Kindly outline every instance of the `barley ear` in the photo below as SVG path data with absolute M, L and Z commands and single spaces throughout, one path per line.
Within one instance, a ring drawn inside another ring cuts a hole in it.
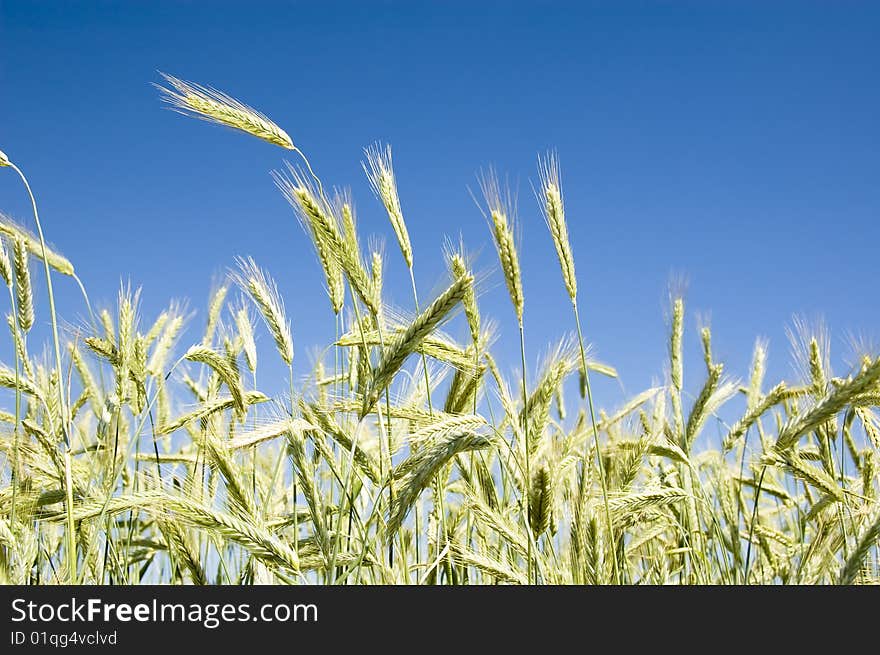
M 374 372 L 368 391 L 365 395 L 361 415 L 366 415 L 372 408 L 384 388 L 389 385 L 409 355 L 419 349 L 422 343 L 442 321 L 446 319 L 457 303 L 461 301 L 467 289 L 473 282 L 473 276 L 466 276 L 456 280 L 439 296 L 402 332 L 397 335 L 394 341 L 389 344 Z
M 480 342 L 481 321 L 473 284 L 466 292 L 462 302 L 472 341 L 476 344 Z M 454 278 L 458 278 L 471 274 L 464 253 L 463 244 L 458 251 L 447 245 L 444 250 L 448 269 Z
M 11 288 L 13 283 L 13 278 L 12 267 L 6 247 L 2 240 L 0 240 L 0 275 L 7 286 Z
M 250 258 L 237 258 L 239 271 L 233 274 L 233 278 L 240 288 L 248 294 L 257 306 L 275 342 L 279 353 L 284 362 L 290 366 L 293 359 L 293 341 L 289 322 L 286 318 L 284 306 L 276 285 L 256 263 Z
M 18 311 L 19 325 L 23 332 L 29 331 L 34 323 L 34 315 L 33 292 L 30 273 L 30 267 L 27 247 L 23 238 L 17 238 L 14 243 L 13 250 L 15 273 L 15 285 L 18 298 Z
M 413 267 L 413 254 L 410 240 L 401 209 L 393 167 L 391 149 L 390 145 L 383 145 L 376 143 L 364 150 L 367 160 L 362 165 L 372 187 L 377 196 L 383 203 L 396 236 L 400 249 L 409 269 Z
M 553 484 L 549 470 L 546 466 L 539 466 L 533 474 L 531 483 L 529 487 L 529 520 L 531 529 L 536 539 L 551 528 L 553 501 Z
M 161 92 L 163 100 L 175 110 L 184 115 L 188 115 L 239 130 L 283 148 L 292 150 L 295 146 L 287 133 L 265 115 L 218 90 L 182 80 L 167 74 L 160 73 L 171 88 L 154 85 Z
M 490 226 L 507 287 L 519 324 L 522 325 L 524 304 L 521 271 L 511 221 L 514 215 L 513 204 L 509 190 L 502 191 L 497 176 L 491 168 L 488 173 L 481 176 L 480 184 L 489 213 L 490 221 Z
M 540 191 L 543 214 L 551 234 L 561 268 L 564 282 L 571 301 L 575 302 L 577 294 L 577 283 L 573 258 L 564 211 L 564 205 L 560 181 L 558 157 L 554 151 L 546 154 L 544 158 L 539 158 Z

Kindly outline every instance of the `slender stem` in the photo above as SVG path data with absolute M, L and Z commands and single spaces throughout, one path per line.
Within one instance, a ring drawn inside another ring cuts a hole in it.
M 528 531 L 530 518 L 530 497 L 529 488 L 531 483 L 530 466 L 530 443 L 528 427 L 528 404 L 527 381 L 524 330 L 523 321 L 519 320 L 519 328 L 522 376 L 523 423 L 523 434 L 525 450 L 524 462 L 525 466 L 525 479 L 523 484 L 526 527 Z M 532 584 L 532 538 L 530 530 L 527 542 L 527 577 L 529 584 Z
M 757 488 L 755 494 L 754 505 L 750 525 L 747 543 L 747 550 L 744 571 L 744 584 L 748 583 L 751 550 L 754 528 L 757 516 L 759 499 L 762 489 L 763 482 L 767 467 L 765 464 L 762 468 Z
M 296 555 L 299 556 L 298 546 L 299 540 L 299 530 L 297 504 L 297 473 L 294 465 L 291 462 L 292 490 L 292 509 L 294 517 L 294 539 L 293 548 Z M 294 416 L 295 412 L 294 387 L 294 383 L 292 361 L 289 365 L 290 412 L 291 420 Z M 284 446 L 282 446 L 282 453 L 284 450 Z
M 78 584 L 76 543 L 75 528 L 73 516 L 73 495 L 70 451 L 66 450 L 64 454 L 66 498 L 65 507 L 66 511 L 67 533 L 68 580 L 69 584 Z
M 390 480 L 393 469 L 391 448 L 392 434 L 390 393 L 388 385 L 384 390 L 386 409 L 386 456 L 387 474 L 389 478 L 388 491 L 389 509 L 394 500 L 394 494 L 393 485 Z M 382 319 L 377 315 L 372 316 L 376 322 L 380 345 L 381 352 L 385 353 L 385 345 L 382 326 Z M 393 539 L 388 543 L 388 556 L 389 566 L 393 567 L 394 559 L 394 548 Z M 380 426 L 380 432 L 383 432 L 380 402 L 376 405 Z
M 577 301 L 572 301 L 577 331 L 582 365 L 593 434 L 593 439 L 596 449 L 596 456 L 603 500 L 604 510 L 612 557 L 613 574 L 616 584 L 620 584 L 620 574 L 617 561 L 617 551 L 610 510 L 601 447 L 599 440 L 589 374 L 586 358 L 584 342 Z M 584 453 L 584 461 L 581 475 L 580 492 L 580 502 L 582 507 L 584 499 L 588 450 L 589 446 L 587 441 Z
M 421 355 L 423 371 L 424 371 L 425 385 L 428 406 L 430 415 L 433 416 L 432 400 L 431 395 L 431 388 L 429 374 L 427 367 L 426 355 L 422 351 Z M 416 312 L 417 316 L 420 312 L 420 309 L 418 295 L 414 275 L 414 271 L 412 266 L 409 267 L 409 272 Z
M 20 360 L 19 355 L 18 340 L 22 338 L 19 325 L 16 303 L 11 283 L 8 287 L 11 305 L 11 314 L 13 321 L 13 348 L 15 352 L 15 419 L 13 456 L 11 481 L 12 485 L 12 498 L 11 523 L 14 527 L 16 519 L 17 488 L 19 481 L 19 435 L 21 406 L 20 369 L 24 367 Z
M 444 504 L 445 487 L 439 473 L 435 478 L 434 485 L 438 515 L 436 541 L 438 552 L 440 548 L 441 534 L 445 534 L 446 528 L 446 520 Z M 430 378 L 425 354 L 422 352 L 421 357 L 429 415 L 433 418 L 433 410 L 431 392 Z M 420 307 L 414 273 L 413 266 L 408 267 L 410 278 L 416 313 L 420 315 Z M 444 564 L 448 571 L 449 565 L 449 558 L 444 558 Z
M 355 504 L 350 492 L 354 468 L 354 457 L 357 450 L 364 421 L 362 417 L 356 426 L 349 454 L 346 478 L 343 489 L 343 498 L 348 498 L 350 509 Z M 361 338 L 361 346 L 366 356 L 370 356 L 363 330 L 363 321 L 357 301 L 353 300 L 353 305 L 355 312 L 355 317 Z M 343 514 L 340 510 L 338 514 L 336 536 L 333 552 L 331 556 L 331 571 L 335 560 L 335 555 L 338 550 L 342 529 Z M 381 435 L 384 431 L 381 413 L 377 406 L 377 412 L 379 423 L 379 431 Z M 350 536 L 351 521 L 349 513 L 349 534 Z M 357 564 L 358 572 L 361 564 L 360 559 Z M 366 533 L 361 536 L 366 541 Z M 335 575 L 334 584 L 339 577 Z M 368 521 L 364 529 L 368 529 Z
M 44 236 L 38 212 L 36 200 L 26 177 L 19 167 L 10 161 L 9 166 L 19 175 L 25 187 L 31 202 L 40 242 L 49 299 L 55 361 L 58 373 L 58 393 L 60 405 L 62 429 L 66 448 L 65 457 L 66 474 L 65 479 L 67 501 L 66 505 L 68 534 L 68 565 L 71 577 L 76 578 L 76 552 L 73 516 L 72 511 L 73 494 L 70 470 L 70 447 L 69 430 L 67 424 L 67 415 L 61 381 L 63 373 L 60 350 L 60 342 L 57 323 L 57 316 L 50 270 Z
M 52 327 L 54 351 L 59 378 L 58 392 L 62 417 L 62 428 L 66 446 L 70 447 L 69 437 L 66 422 L 66 415 L 63 392 L 60 382 L 63 370 L 61 361 L 60 346 L 60 341 L 58 332 L 57 319 L 51 275 L 43 232 L 39 218 L 36 201 L 26 177 L 23 173 L 14 163 L 10 162 L 9 166 L 19 175 L 26 189 L 31 201 L 42 252 L 42 258 L 46 277 Z

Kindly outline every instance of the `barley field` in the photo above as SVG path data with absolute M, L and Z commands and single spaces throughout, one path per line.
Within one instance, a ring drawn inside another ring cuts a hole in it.
M 537 203 L 517 210 L 544 217 L 547 241 L 527 244 L 555 259 L 572 310 L 557 320 L 567 327 L 549 348 L 524 339 L 532 304 L 523 291 L 516 204 L 501 174 L 483 170 L 475 196 L 498 254 L 494 271 L 477 270 L 465 243 L 450 237 L 445 249 L 446 283 L 434 297 L 417 288 L 415 272 L 421 256 L 411 245 L 389 146 L 377 143 L 364 150 L 364 173 L 387 216 L 397 247 L 386 254 L 359 232 L 353 195 L 324 185 L 287 132 L 267 116 L 220 91 L 165 75 L 157 91 L 172 110 L 254 136 L 284 151 L 272 176 L 311 244 L 325 279 L 327 307 L 336 321 L 314 366 L 297 356 L 292 325 L 271 273 L 251 258 L 236 258 L 202 314 L 199 340 L 180 338 L 191 314 L 175 302 L 157 316 L 142 316 L 138 290 L 123 285 L 114 307 L 93 307 L 71 260 L 49 245 L 33 194 L 33 228 L 0 216 L 0 274 L 7 289 L 6 315 L 11 359 L 0 366 L 3 405 L 0 414 L 0 580 L 6 584 L 175 584 L 664 585 L 877 584 L 880 580 L 880 476 L 880 357 L 865 351 L 845 369 L 833 370 L 828 335 L 803 323 L 791 331 L 798 378 L 784 381 L 766 379 L 767 344 L 758 338 L 745 380 L 730 376 L 713 351 L 711 330 L 701 328 L 703 366 L 684 371 L 685 297 L 670 292 L 667 366 L 657 373 L 660 383 L 611 408 L 594 407 L 591 380 L 617 372 L 591 354 L 589 289 L 579 289 L 576 258 L 569 241 L 561 170 L 553 151 L 540 156 L 534 184 Z M 408 309 L 391 308 L 383 297 L 384 257 L 403 257 L 412 293 Z M 84 322 L 56 314 L 52 282 L 67 277 L 79 284 Z M 481 291 L 497 281 L 510 295 L 509 313 L 489 318 L 480 311 Z M 47 284 L 50 334 L 45 343 L 29 337 L 35 324 L 34 287 Z M 519 361 L 496 361 L 492 346 L 501 331 L 519 335 Z M 11 156 L 0 153 L 0 174 L 17 175 L 30 195 L 26 176 Z M 289 373 L 271 380 L 257 366 L 272 359 Z M 450 320 L 466 324 L 469 338 L 457 341 L 444 328 Z M 525 366 L 541 348 L 549 353 L 536 371 Z M 684 376 L 703 385 L 695 397 L 684 391 Z

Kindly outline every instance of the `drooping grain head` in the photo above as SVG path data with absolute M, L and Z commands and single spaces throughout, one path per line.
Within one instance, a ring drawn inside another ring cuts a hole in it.
M 335 260 L 349 281 L 354 291 L 375 316 L 380 312 L 380 300 L 375 292 L 371 279 L 366 270 L 356 243 L 344 238 L 340 231 L 333 207 L 326 202 L 323 195 L 315 187 L 312 179 L 289 165 L 287 173 L 272 172 L 276 184 L 293 208 L 301 224 L 312 239 L 320 257 L 326 256 L 328 260 Z
M 496 173 L 490 169 L 488 173 L 481 175 L 480 184 L 489 213 L 491 230 L 507 287 L 519 324 L 522 325 L 524 301 L 520 265 L 512 225 L 515 215 L 515 208 L 508 188 L 502 192 Z
M 291 365 L 293 358 L 293 341 L 289 322 L 286 317 L 284 306 L 276 285 L 256 263 L 250 258 L 237 258 L 238 271 L 234 273 L 232 277 L 242 290 L 248 294 L 257 306 L 275 342 L 279 354 L 285 363 Z
M 30 254 L 38 259 L 43 260 L 43 248 L 38 238 L 0 211 L 0 234 L 13 241 L 19 238 L 23 238 Z M 48 243 L 45 250 L 46 258 L 50 267 L 64 275 L 73 276 L 75 271 L 72 263 L 59 253 L 49 248 Z
M 162 94 L 162 99 L 178 112 L 239 130 L 286 149 L 294 149 L 294 144 L 286 132 L 265 115 L 222 92 L 212 88 L 181 80 L 173 76 L 162 73 L 163 77 L 171 88 L 155 85 Z
M 11 162 L 6 154 L 2 151 L 0 151 L 0 167 L 6 167 L 10 166 Z
M 324 273 L 327 286 L 327 290 L 333 312 L 338 315 L 344 304 L 345 290 L 343 264 L 345 243 L 340 232 L 336 198 L 333 203 L 327 201 L 312 177 L 305 175 L 288 164 L 288 174 L 272 172 L 277 186 L 294 209 L 298 219 L 303 228 L 311 238 Z
M 550 152 L 538 160 L 538 164 L 540 180 L 540 200 L 545 220 L 551 233 L 561 269 L 564 282 L 570 299 L 574 302 L 577 294 L 577 282 L 575 273 L 574 260 L 565 217 L 563 197 L 561 188 L 558 157 L 555 152 Z
M 412 269 L 413 261 L 413 254 L 410 240 L 403 216 L 393 169 L 392 154 L 390 145 L 381 146 L 378 142 L 364 150 L 367 160 L 362 165 L 372 188 L 383 204 L 388 215 L 399 244 L 403 256 L 408 267 Z

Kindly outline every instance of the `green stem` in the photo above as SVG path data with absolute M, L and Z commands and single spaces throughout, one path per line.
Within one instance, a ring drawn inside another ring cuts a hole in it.
M 615 583 L 620 584 L 620 574 L 617 559 L 617 551 L 608 498 L 603 459 L 599 440 L 588 367 L 586 357 L 583 335 L 577 302 L 572 300 L 580 350 L 581 362 L 583 370 L 587 397 L 595 446 L 605 515 L 612 557 L 612 564 Z M 588 449 L 588 441 L 584 453 L 584 460 L 581 477 L 579 502 L 583 505 L 585 489 Z
M 748 584 L 751 551 L 754 528 L 757 516 L 759 499 L 762 489 L 763 482 L 767 467 L 765 464 L 762 468 L 755 494 L 754 505 L 750 525 L 747 543 L 747 550 L 744 571 L 744 584 Z
M 520 347 L 522 374 L 523 425 L 523 434 L 525 450 L 524 462 L 525 468 L 525 477 L 523 489 L 526 529 L 529 530 L 530 512 L 530 497 L 529 488 L 531 483 L 530 468 L 530 443 L 528 427 L 528 400 L 524 329 L 522 319 L 519 324 Z M 531 530 L 527 542 L 527 577 L 529 584 L 532 584 L 532 541 Z
M 426 358 L 426 357 L 423 351 L 421 355 L 423 369 L 424 373 L 427 401 L 430 415 L 433 416 L 430 381 Z M 414 277 L 414 271 L 412 266 L 409 266 L 409 272 L 415 306 L 416 314 L 420 315 L 420 309 L 417 289 Z
M 17 311 L 12 285 L 8 285 L 11 305 L 11 315 L 13 319 L 14 340 L 13 347 L 15 354 L 15 417 L 14 440 L 12 471 L 12 498 L 11 523 L 14 527 L 16 519 L 17 490 L 19 479 L 19 436 L 21 404 L 21 393 L 19 371 L 22 366 L 19 356 L 18 341 L 21 337 Z
M 55 361 L 58 373 L 58 393 L 60 405 L 62 428 L 66 449 L 66 486 L 68 529 L 68 566 L 72 576 L 76 576 L 76 556 L 74 526 L 72 515 L 72 509 L 73 495 L 71 485 L 69 454 L 70 449 L 69 430 L 67 424 L 67 413 L 64 402 L 64 396 L 61 381 L 63 373 L 60 350 L 60 341 L 58 331 L 56 310 L 50 268 L 48 263 L 47 250 L 35 198 L 26 177 L 19 167 L 10 161 L 9 166 L 19 175 L 25 187 L 31 202 L 40 242 L 48 293 L 54 347 Z
M 29 184 L 24 174 L 14 163 L 10 162 L 9 166 L 19 175 L 26 189 L 31 201 L 41 247 L 43 264 L 46 276 L 48 295 L 49 299 L 54 351 L 59 380 L 58 390 L 60 406 L 62 417 L 62 428 L 66 446 L 70 448 L 69 436 L 66 424 L 67 415 L 65 410 L 62 386 L 60 381 L 63 373 L 60 351 L 60 341 L 58 332 L 57 319 L 50 268 L 48 262 L 47 251 L 36 202 Z

